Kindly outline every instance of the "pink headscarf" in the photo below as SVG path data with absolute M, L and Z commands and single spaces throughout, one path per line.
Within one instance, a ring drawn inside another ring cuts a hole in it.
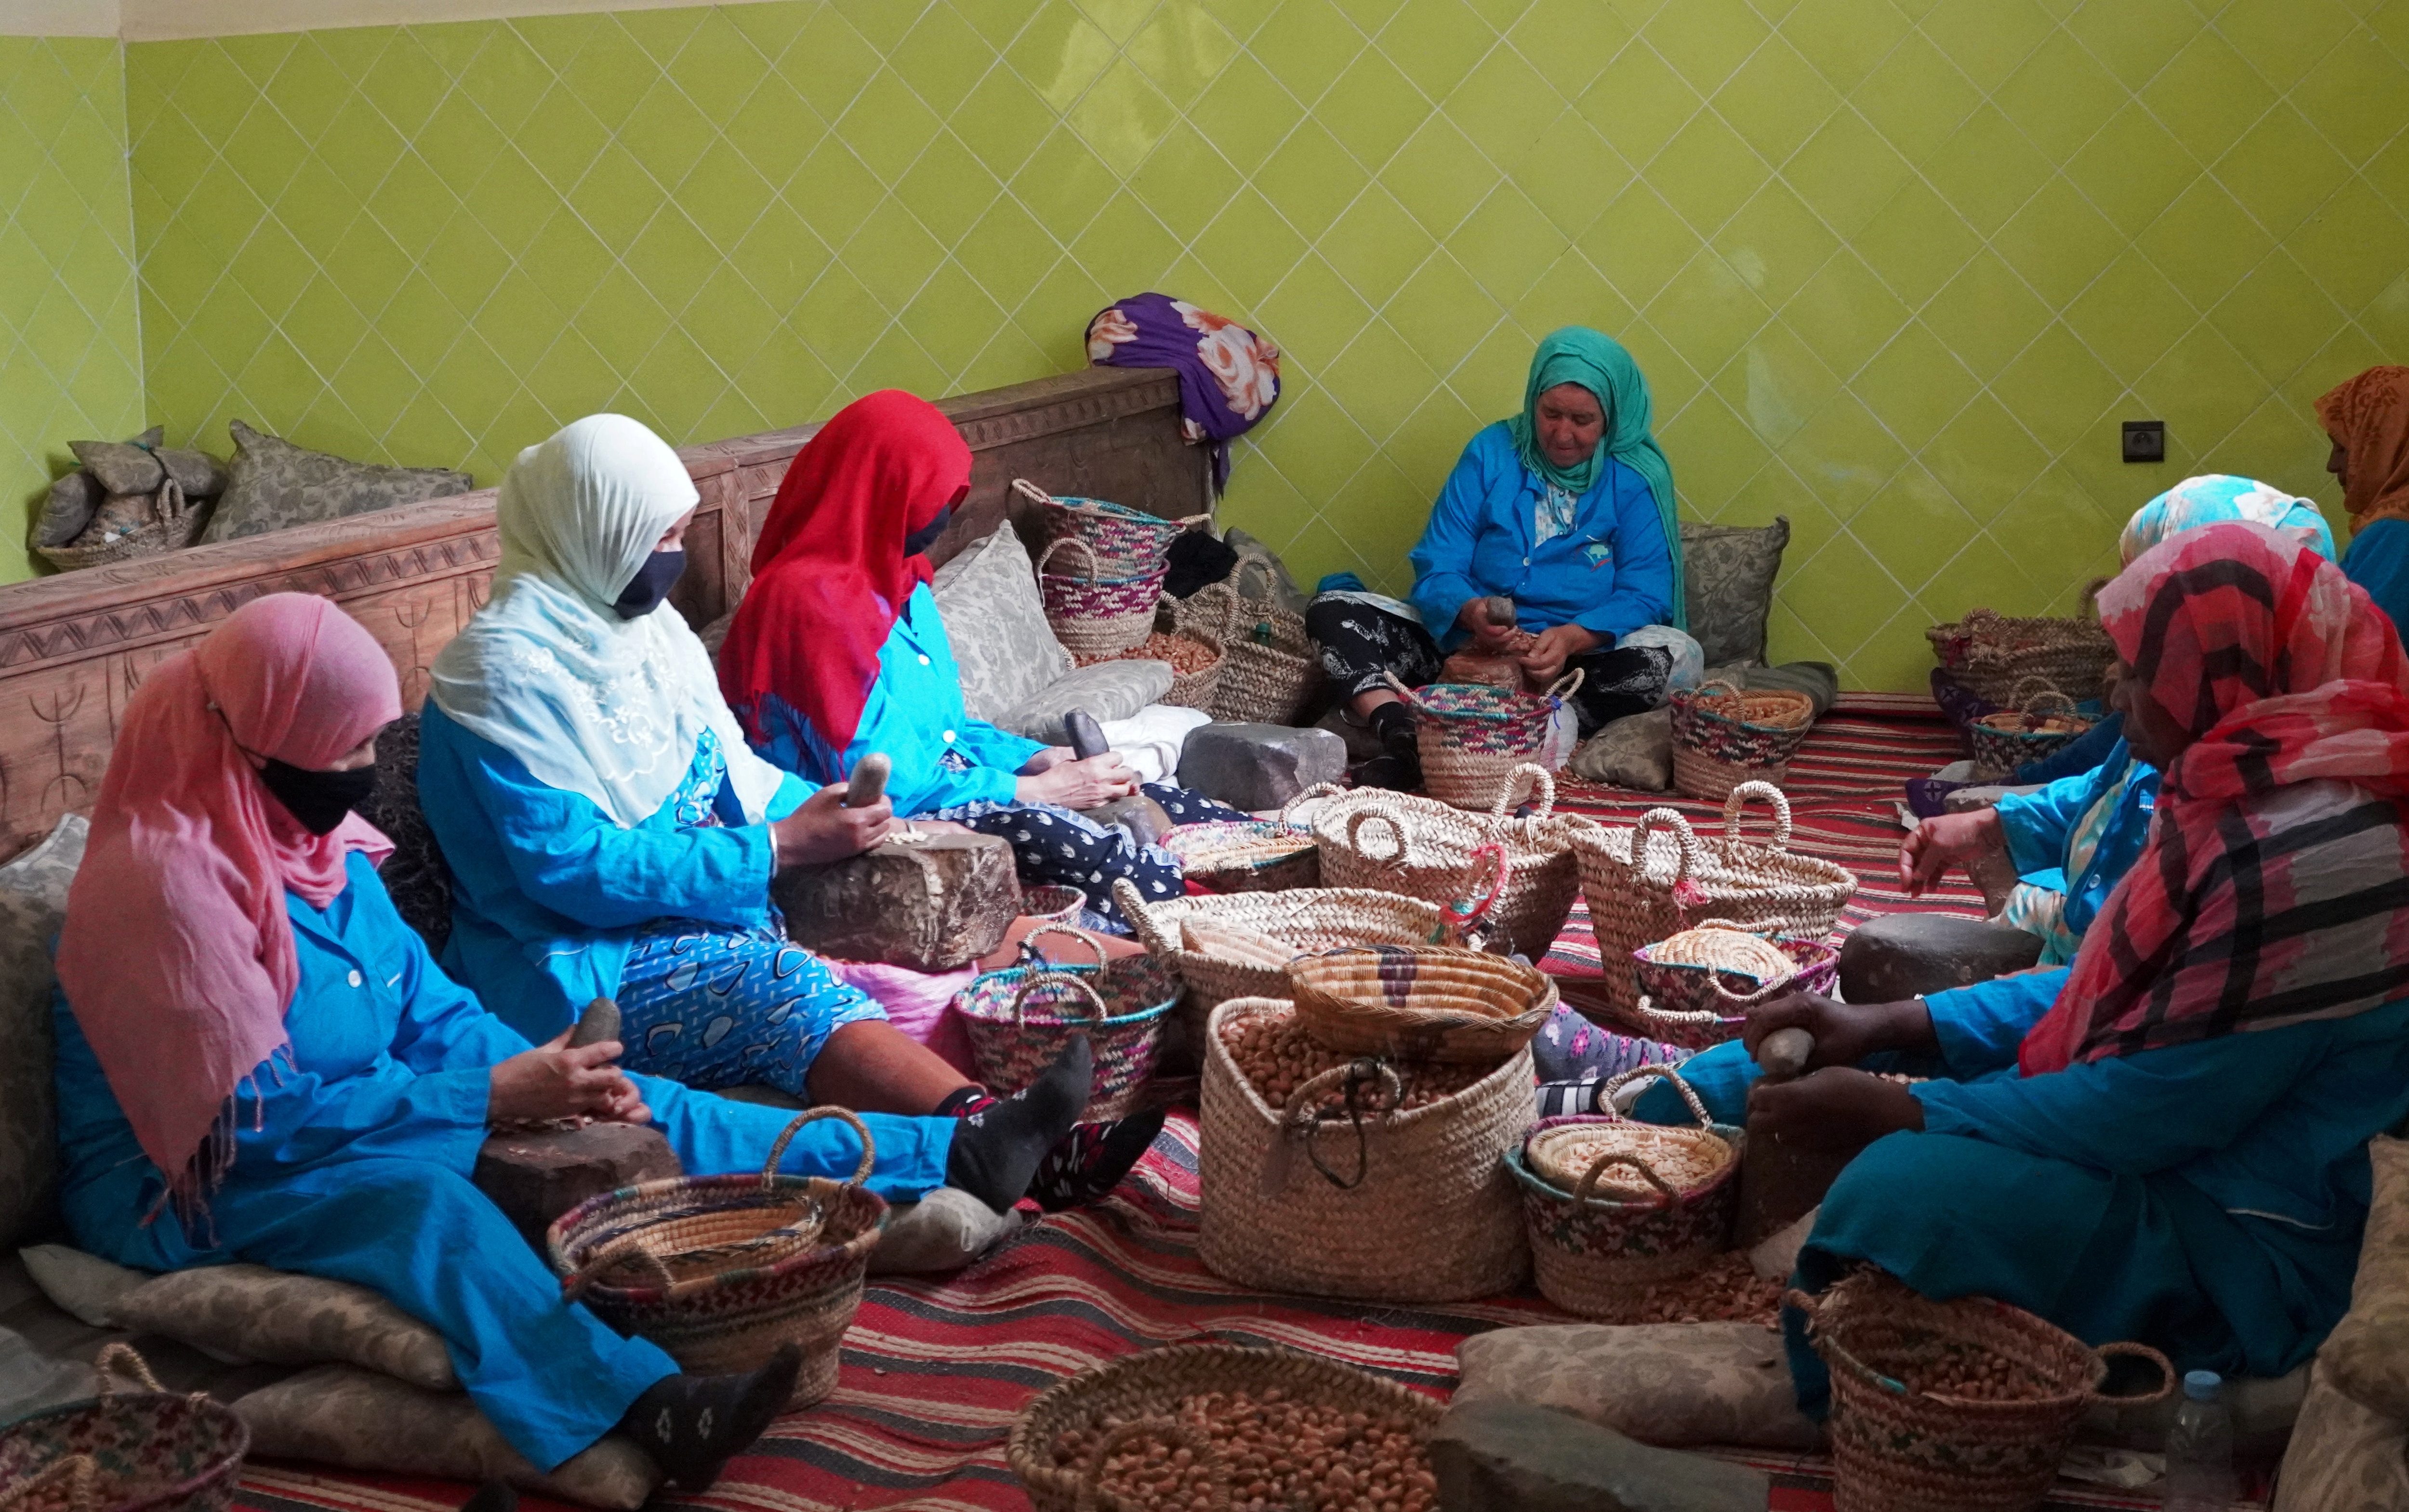
M 221 1176 L 232 1158 L 231 1100 L 242 1081 L 289 1041 L 283 1022 L 299 977 L 284 895 L 288 888 L 322 908 L 344 888 L 347 853 L 360 849 L 381 863 L 393 844 L 355 814 L 326 836 L 312 835 L 265 787 L 242 751 L 323 770 L 401 713 L 397 678 L 385 653 L 364 628 L 323 598 L 289 593 L 266 596 L 241 608 L 193 648 L 158 665 L 127 704 L 94 814 L 85 857 L 71 887 L 56 965 L 71 1007 L 144 1151 L 168 1178 L 170 1194 L 187 1202 Z

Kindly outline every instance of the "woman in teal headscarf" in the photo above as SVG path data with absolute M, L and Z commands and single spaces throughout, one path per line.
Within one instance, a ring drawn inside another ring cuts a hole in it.
M 1651 405 L 1645 377 L 1623 346 L 1595 330 L 1570 325 L 1549 335 L 1535 353 L 1521 412 L 1475 435 L 1441 491 L 1421 540 L 1409 555 L 1417 578 L 1408 602 L 1369 593 L 1349 578 L 1325 582 L 1305 620 L 1350 719 L 1371 725 L 1385 754 L 1358 771 L 1358 780 L 1398 788 L 1419 785 L 1412 712 L 1388 686 L 1387 673 L 1413 687 L 1436 680 L 1447 655 L 1462 650 L 1518 655 L 1527 684 L 1545 684 L 1574 666 L 1584 675 L 1570 701 L 1583 739 L 1607 722 L 1662 704 L 1675 658 L 1686 646 L 1683 579 L 1670 466 L 1651 433 Z

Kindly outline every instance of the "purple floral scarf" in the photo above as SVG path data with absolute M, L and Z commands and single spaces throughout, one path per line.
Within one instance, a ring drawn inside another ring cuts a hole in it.
M 1116 302 L 1092 318 L 1087 332 L 1089 355 L 1094 365 L 1174 367 L 1180 373 L 1184 438 L 1191 444 L 1212 444 L 1216 495 L 1226 485 L 1230 464 L 1229 440 L 1251 428 L 1276 401 L 1279 391 L 1279 349 L 1221 316 L 1151 291 Z

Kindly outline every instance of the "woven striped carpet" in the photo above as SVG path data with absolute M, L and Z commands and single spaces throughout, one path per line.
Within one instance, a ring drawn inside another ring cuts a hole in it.
M 840 1389 L 820 1407 L 786 1418 L 696 1506 L 784 1512 L 880 1508 L 934 1512 L 1021 1508 L 1028 1505 L 1003 1461 L 1003 1442 L 1017 1414 L 1036 1393 L 1084 1368 L 1158 1345 L 1204 1340 L 1298 1348 L 1349 1362 L 1443 1398 L 1454 1380 L 1453 1346 L 1466 1334 L 1518 1323 L 1565 1320 L 1533 1292 L 1446 1308 L 1375 1307 L 1247 1292 L 1214 1277 L 1196 1259 L 1196 1124 L 1178 1113 L 1147 1160 L 1107 1203 L 1042 1222 L 974 1268 L 945 1279 L 873 1285 L 846 1342 Z M 1865 881 L 1848 922 L 1907 906 L 1981 912 L 1970 888 L 1910 904 L 1897 891 L 1896 804 L 1902 781 L 1955 758 L 1956 739 L 1924 698 L 1851 698 L 1821 723 L 1791 771 L 1796 848 L 1846 864 Z M 241 1503 L 263 1512 L 420 1512 L 458 1504 L 469 1488 L 428 1481 L 323 1474 L 302 1467 L 262 1462 L 245 1476 Z M 1814 1458 L 1751 1459 L 1775 1474 L 1774 1512 L 1825 1512 L 1829 1477 Z M 1627 821 L 1664 799 L 1568 783 L 1560 802 L 1575 812 Z M 1599 955 L 1578 911 L 1545 964 L 1560 975 L 1595 974 Z M 2155 1505 L 2080 1496 L 2054 1506 Z M 1711 806 L 1676 802 L 1695 821 L 1716 816 Z

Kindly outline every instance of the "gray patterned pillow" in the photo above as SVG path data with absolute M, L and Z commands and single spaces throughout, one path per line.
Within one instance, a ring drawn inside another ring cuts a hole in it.
M 396 505 L 465 493 L 476 486 L 469 474 L 443 468 L 414 468 L 361 463 L 299 447 L 235 420 L 228 425 L 236 446 L 228 484 L 200 539 L 206 544 L 382 510 Z
M 990 721 L 1007 731 L 1048 744 L 1069 743 L 1063 719 L 1072 709 L 1085 708 L 1101 722 L 1131 718 L 1169 693 L 1175 674 L 1170 663 L 1148 659 L 1115 659 L 1075 670 Z
M 465 1393 L 436 1393 L 350 1366 L 330 1364 L 297 1375 L 238 1398 L 232 1408 L 250 1429 L 253 1456 L 305 1460 L 351 1469 L 470 1481 L 499 1479 L 543 1495 L 616 1512 L 635 1512 L 661 1481 L 656 1467 L 630 1439 L 608 1435 L 545 1475 L 512 1448 Z
M 1017 533 L 1007 524 L 946 563 L 937 573 L 932 587 L 959 671 L 965 706 L 972 717 L 1001 724 L 999 716 L 1072 672 L 1075 664 L 1046 623 L 1031 560 Z
M 441 1336 L 366 1287 L 242 1263 L 199 1266 L 157 1276 L 115 1301 L 110 1311 L 119 1328 L 155 1333 L 224 1355 L 268 1363 L 300 1364 L 345 1361 L 432 1390 L 457 1390 L 457 1377 Z
M 81 815 L 63 816 L 47 838 L 0 869 L 0 1248 L 14 1246 L 50 1214 L 56 1167 L 52 1080 L 52 943 L 63 920 L 67 892 L 84 850 L 88 825 Z
M 2409 1425 L 2359 1404 L 2331 1383 L 2322 1361 L 2314 1369 L 2307 1395 L 2283 1460 L 2272 1512 L 2399 1512 L 2409 1505 Z
M 1680 527 L 1686 580 L 1688 631 L 1698 641 L 1709 668 L 1734 662 L 1762 662 L 1766 652 L 1766 630 L 1774 583 L 1791 532 L 1786 517 L 1778 516 L 1771 526 L 1761 527 L 1727 526 L 1683 521 Z
M 1456 1348 L 1462 1377 L 1452 1401 L 1500 1400 L 1553 1408 L 1651 1444 L 1667 1447 L 1705 1444 L 1809 1450 L 1821 1445 L 1821 1430 L 1797 1409 L 1780 1334 L 1752 1322 L 1711 1322 L 1695 1324 L 1583 1325 L 1505 1328 L 1465 1339 Z

